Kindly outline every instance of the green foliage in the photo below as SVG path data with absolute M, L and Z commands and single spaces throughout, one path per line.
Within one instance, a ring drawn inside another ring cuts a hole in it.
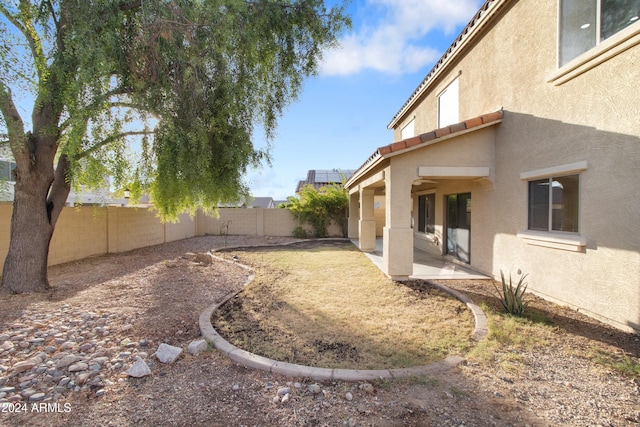
M 314 237 L 327 237 L 328 233 L 328 227 L 332 222 L 339 225 L 345 238 L 347 234 L 348 216 L 348 207 L 349 201 L 347 192 L 341 185 L 333 184 L 317 190 L 312 185 L 308 185 L 302 188 L 298 197 L 290 196 L 288 207 L 300 222 L 312 225 Z M 307 233 L 301 227 L 297 227 L 294 233 L 302 234 L 302 232 Z
M 292 233 L 293 237 L 299 238 L 301 239 L 305 239 L 309 237 L 307 232 L 302 226 L 299 226 L 295 227 Z
M 502 292 L 494 283 L 495 288 L 501 301 L 503 308 L 509 313 L 518 316 L 523 316 L 528 303 L 524 301 L 524 296 L 527 286 L 525 279 L 527 274 L 522 275 L 515 287 L 512 281 L 511 275 L 509 275 L 509 281 L 507 282 L 501 269 Z
M 640 358 L 627 355 L 622 352 L 618 353 L 603 349 L 603 348 L 596 347 L 591 350 L 591 357 L 598 363 L 604 366 L 608 369 L 614 370 L 623 374 L 631 378 L 634 378 L 640 381 Z
M 284 108 L 298 97 L 305 77 L 315 74 L 323 49 L 336 44 L 338 34 L 351 23 L 345 15 L 345 4 L 326 9 L 322 0 L 218 0 L 144 1 L 81 0 L 21 1 L 0 0 L 0 134 L 6 129 L 19 168 L 27 168 L 28 152 L 41 152 L 34 145 L 46 145 L 53 156 L 65 155 L 68 161 L 67 180 L 72 186 L 104 187 L 105 177 L 112 176 L 112 186 L 149 192 L 162 218 L 169 219 L 200 206 L 213 210 L 221 203 L 237 202 L 249 193 L 243 178 L 247 168 L 269 159 L 269 148 L 257 149 L 251 140 L 256 126 L 261 126 L 270 142 Z M 29 93 L 35 97 L 33 129 L 27 132 L 15 106 L 14 93 Z M 45 165 L 53 164 L 53 159 L 42 160 Z

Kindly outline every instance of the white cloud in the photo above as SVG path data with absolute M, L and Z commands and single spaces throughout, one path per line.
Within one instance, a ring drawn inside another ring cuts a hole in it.
M 347 35 L 341 40 L 340 47 L 325 52 L 324 59 L 320 69 L 321 75 L 352 75 L 366 69 L 370 69 L 390 74 L 402 74 L 415 72 L 427 64 L 437 59 L 441 53 L 422 38 L 431 31 L 436 30 L 450 38 L 452 43 L 455 34 L 451 33 L 459 26 L 467 23 L 480 6 L 480 0 L 459 0 L 453 1 L 431 0 L 368 0 L 358 14 L 362 22 L 354 22 L 355 31 Z

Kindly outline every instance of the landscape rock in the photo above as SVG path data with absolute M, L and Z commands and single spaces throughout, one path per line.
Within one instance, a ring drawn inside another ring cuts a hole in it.
M 212 254 L 208 253 L 198 253 L 196 256 L 194 261 L 205 265 L 210 265 L 212 264 L 214 259 Z
M 277 392 L 278 396 L 283 396 L 289 394 L 291 391 L 290 387 L 281 387 L 283 388 L 279 388 Z
M 321 393 L 322 389 L 320 385 L 314 383 L 308 386 L 308 390 L 313 394 L 317 394 Z
M 165 343 L 161 343 L 158 348 L 155 354 L 159 361 L 163 363 L 170 364 L 177 360 L 182 353 L 182 348 L 169 345 Z
M 140 378 L 146 376 L 151 375 L 151 370 L 147 364 L 140 357 L 136 357 L 136 359 L 134 363 L 131 367 L 126 374 L 131 377 Z
M 88 369 L 88 364 L 84 362 L 79 362 L 72 365 L 68 367 L 69 372 L 76 372 L 83 371 Z
M 203 339 L 195 341 L 194 341 L 189 344 L 187 349 L 190 354 L 196 355 L 206 350 L 208 347 L 207 341 Z

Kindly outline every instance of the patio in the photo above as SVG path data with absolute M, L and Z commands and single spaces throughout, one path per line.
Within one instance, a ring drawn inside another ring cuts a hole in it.
M 413 259 L 413 273 L 410 278 L 429 280 L 430 279 L 489 279 L 489 277 L 453 261 L 445 256 L 439 256 L 414 248 Z M 374 252 L 363 252 L 376 266 L 382 270 L 383 260 L 383 240 L 379 237 L 376 241 L 376 248 Z M 358 238 L 350 240 L 359 248 Z

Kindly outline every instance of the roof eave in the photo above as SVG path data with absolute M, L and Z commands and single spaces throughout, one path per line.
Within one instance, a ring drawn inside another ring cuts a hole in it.
M 501 108 L 500 110 L 470 119 L 409 138 L 384 146 L 378 148 L 354 173 L 345 184 L 345 188 L 349 188 L 376 166 L 386 159 L 415 150 L 449 139 L 453 138 L 501 123 L 504 117 L 504 112 Z

